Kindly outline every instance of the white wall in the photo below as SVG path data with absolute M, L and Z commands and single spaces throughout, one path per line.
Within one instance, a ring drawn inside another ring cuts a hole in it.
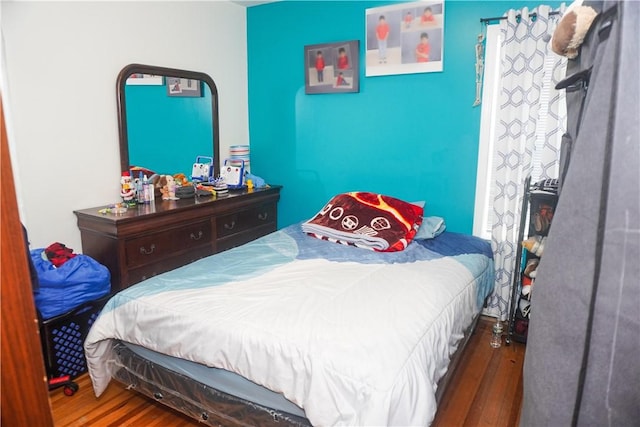
M 32 248 L 45 247 L 57 240 L 81 253 L 80 235 L 73 210 L 118 202 L 120 169 L 116 109 L 116 77 L 121 68 L 130 63 L 150 64 L 205 72 L 215 80 L 219 92 L 221 153 L 228 152 L 228 145 L 248 143 L 246 11 L 243 6 L 229 2 L 104 2 L 3 2 L 1 22 L 4 41 L 9 115 L 14 161 L 17 167 L 18 196 L 23 220 L 28 229 Z

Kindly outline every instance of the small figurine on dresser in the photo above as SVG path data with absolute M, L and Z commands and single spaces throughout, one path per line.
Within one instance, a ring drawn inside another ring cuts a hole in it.
M 136 191 L 133 185 L 130 174 L 127 170 L 122 173 L 120 181 L 121 185 L 121 190 L 120 194 L 124 203 L 130 207 L 135 207 L 137 203 L 136 198 Z
M 177 173 L 173 175 L 173 177 L 176 187 L 181 186 L 185 186 L 189 185 L 189 181 L 184 173 Z
M 176 189 L 176 184 L 173 176 L 169 175 L 163 175 L 159 181 L 160 189 L 162 196 L 162 200 L 178 200 L 175 193 Z

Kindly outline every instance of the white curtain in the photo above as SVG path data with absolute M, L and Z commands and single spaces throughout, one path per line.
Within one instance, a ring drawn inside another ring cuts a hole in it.
M 503 41 L 501 51 L 501 89 L 496 134 L 497 138 L 494 142 L 493 182 L 492 245 L 494 255 L 496 278 L 495 290 L 484 313 L 504 320 L 508 317 L 511 291 L 513 281 L 525 179 L 531 174 L 533 182 L 546 178 L 557 178 L 561 136 L 566 130 L 566 107 L 564 91 L 555 90 L 556 83 L 565 77 L 566 59 L 551 52 L 549 42 L 560 15 L 550 15 L 551 9 L 543 5 L 535 9 L 510 10 L 500 24 Z

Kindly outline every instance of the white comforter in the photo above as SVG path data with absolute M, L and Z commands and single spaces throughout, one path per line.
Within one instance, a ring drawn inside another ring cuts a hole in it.
M 483 286 L 482 299 L 493 276 L 491 259 L 479 254 L 444 257 L 431 255 L 408 262 L 368 262 L 344 261 L 308 256 L 299 248 L 301 237 L 281 231 L 239 248 L 211 257 L 151 279 L 121 292 L 112 298 L 94 324 L 85 343 L 86 358 L 96 395 L 100 396 L 109 382 L 114 364 L 110 363 L 112 340 L 118 339 L 141 345 L 159 352 L 235 372 L 283 395 L 301 407 L 313 425 L 429 425 L 436 411 L 435 392 L 437 382 L 446 371 L 449 359 L 473 316 L 479 312 L 478 288 Z M 304 237 L 316 245 L 337 245 Z M 367 252 L 361 249 L 340 247 L 340 250 Z

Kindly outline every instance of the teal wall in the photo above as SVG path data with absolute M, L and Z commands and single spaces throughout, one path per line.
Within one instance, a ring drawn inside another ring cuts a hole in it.
M 125 90 L 130 164 L 147 168 L 161 174 L 183 173 L 189 176 L 197 156 L 213 157 L 213 137 L 211 92 L 207 84 L 202 84 L 202 97 L 168 97 L 166 86 L 126 85 Z
M 365 49 L 365 9 L 393 3 L 368 1 L 283 1 L 247 9 L 248 40 L 249 113 L 252 172 L 270 182 L 284 185 L 278 214 L 280 227 L 309 218 L 334 194 L 349 191 L 369 191 L 382 193 L 409 201 L 426 200 L 426 214 L 444 216 L 449 230 L 468 233 L 472 231 L 480 113 L 480 107 L 471 107 L 475 97 L 475 42 L 481 29 L 480 18 L 500 16 L 510 8 L 533 7 L 540 3 L 516 1 L 445 1 L 444 72 L 372 77 L 365 77 L 363 60 Z M 303 46 L 360 39 L 360 93 L 305 95 Z M 545 2 L 556 7 L 560 2 Z

